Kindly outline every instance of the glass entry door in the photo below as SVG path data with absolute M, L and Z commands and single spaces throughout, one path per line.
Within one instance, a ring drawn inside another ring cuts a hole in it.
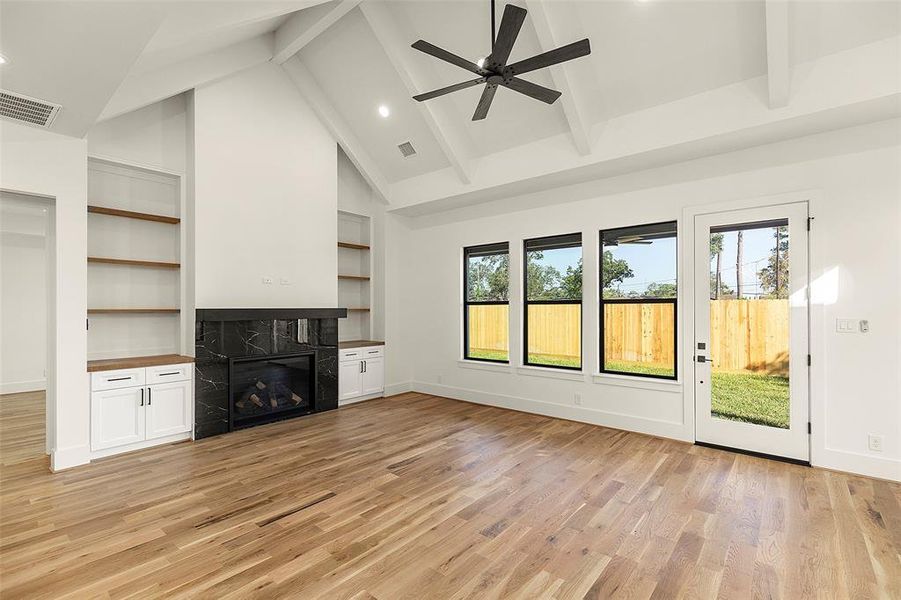
M 799 460 L 809 461 L 808 422 L 808 308 L 807 203 L 799 203 L 700 215 L 695 217 L 695 373 L 696 441 Z

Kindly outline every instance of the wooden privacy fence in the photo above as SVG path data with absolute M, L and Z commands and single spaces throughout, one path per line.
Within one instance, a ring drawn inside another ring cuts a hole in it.
M 789 330 L 789 305 L 786 299 L 742 300 L 711 300 L 711 328 L 710 351 L 715 368 L 732 371 L 747 371 L 785 374 L 788 368 Z M 605 335 L 606 358 L 610 360 L 667 365 L 672 363 L 674 355 L 673 306 L 669 304 L 606 304 Z M 581 307 L 576 305 L 530 305 L 529 348 L 534 353 L 571 357 L 579 356 L 581 342 L 580 331 Z M 502 304 L 470 307 L 470 348 L 486 350 L 508 350 L 508 308 Z
M 713 358 L 714 367 L 731 371 L 751 371 L 787 375 L 789 363 L 789 299 L 760 299 L 756 300 L 721 300 L 711 301 L 710 322 L 711 329 L 710 354 Z

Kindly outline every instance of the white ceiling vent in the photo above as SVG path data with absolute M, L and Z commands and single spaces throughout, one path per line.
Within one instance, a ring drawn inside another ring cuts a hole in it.
M 407 141 L 402 143 L 398 145 L 398 147 L 402 155 L 406 158 L 415 155 L 416 151 L 411 142 Z
M 14 120 L 44 127 L 50 127 L 62 106 L 6 90 L 0 90 L 0 116 Z

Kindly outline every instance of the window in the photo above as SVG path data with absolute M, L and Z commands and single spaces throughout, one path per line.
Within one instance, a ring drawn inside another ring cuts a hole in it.
M 677 350 L 676 324 L 677 282 L 676 221 L 656 224 L 621 228 L 602 231 L 600 237 L 601 252 L 600 271 L 600 342 L 601 372 L 671 379 L 675 379 Z
M 582 253 L 580 233 L 525 240 L 524 245 L 524 313 L 524 364 L 581 370 Z
M 509 277 L 509 245 L 505 242 L 464 248 L 464 359 L 507 363 L 509 359 L 509 303 L 508 299 Z

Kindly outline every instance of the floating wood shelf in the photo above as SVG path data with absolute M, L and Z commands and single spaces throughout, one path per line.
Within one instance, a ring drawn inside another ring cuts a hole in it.
M 358 307 L 360 308 L 348 308 L 346 309 L 350 312 L 370 312 L 371 308 L 362 307 Z
M 172 262 L 151 261 L 127 259 L 121 259 L 101 257 L 87 257 L 88 263 L 107 264 L 115 265 L 134 266 L 158 268 L 171 269 L 180 269 L 180 263 Z
M 336 244 L 341 248 L 354 249 L 365 250 L 369 250 L 370 246 L 369 245 L 347 242 L 340 242 L 340 241 Z
M 89 213 L 100 214 L 142 220 L 171 224 L 180 224 L 180 218 L 162 215 L 136 212 L 112 208 L 98 206 L 88 205 L 87 209 Z
M 367 281 L 371 280 L 369 276 L 346 275 L 338 275 L 338 279 Z
M 88 314 L 142 314 L 146 313 L 151 314 L 176 314 L 180 312 L 180 309 L 176 308 L 89 308 L 87 311 Z

